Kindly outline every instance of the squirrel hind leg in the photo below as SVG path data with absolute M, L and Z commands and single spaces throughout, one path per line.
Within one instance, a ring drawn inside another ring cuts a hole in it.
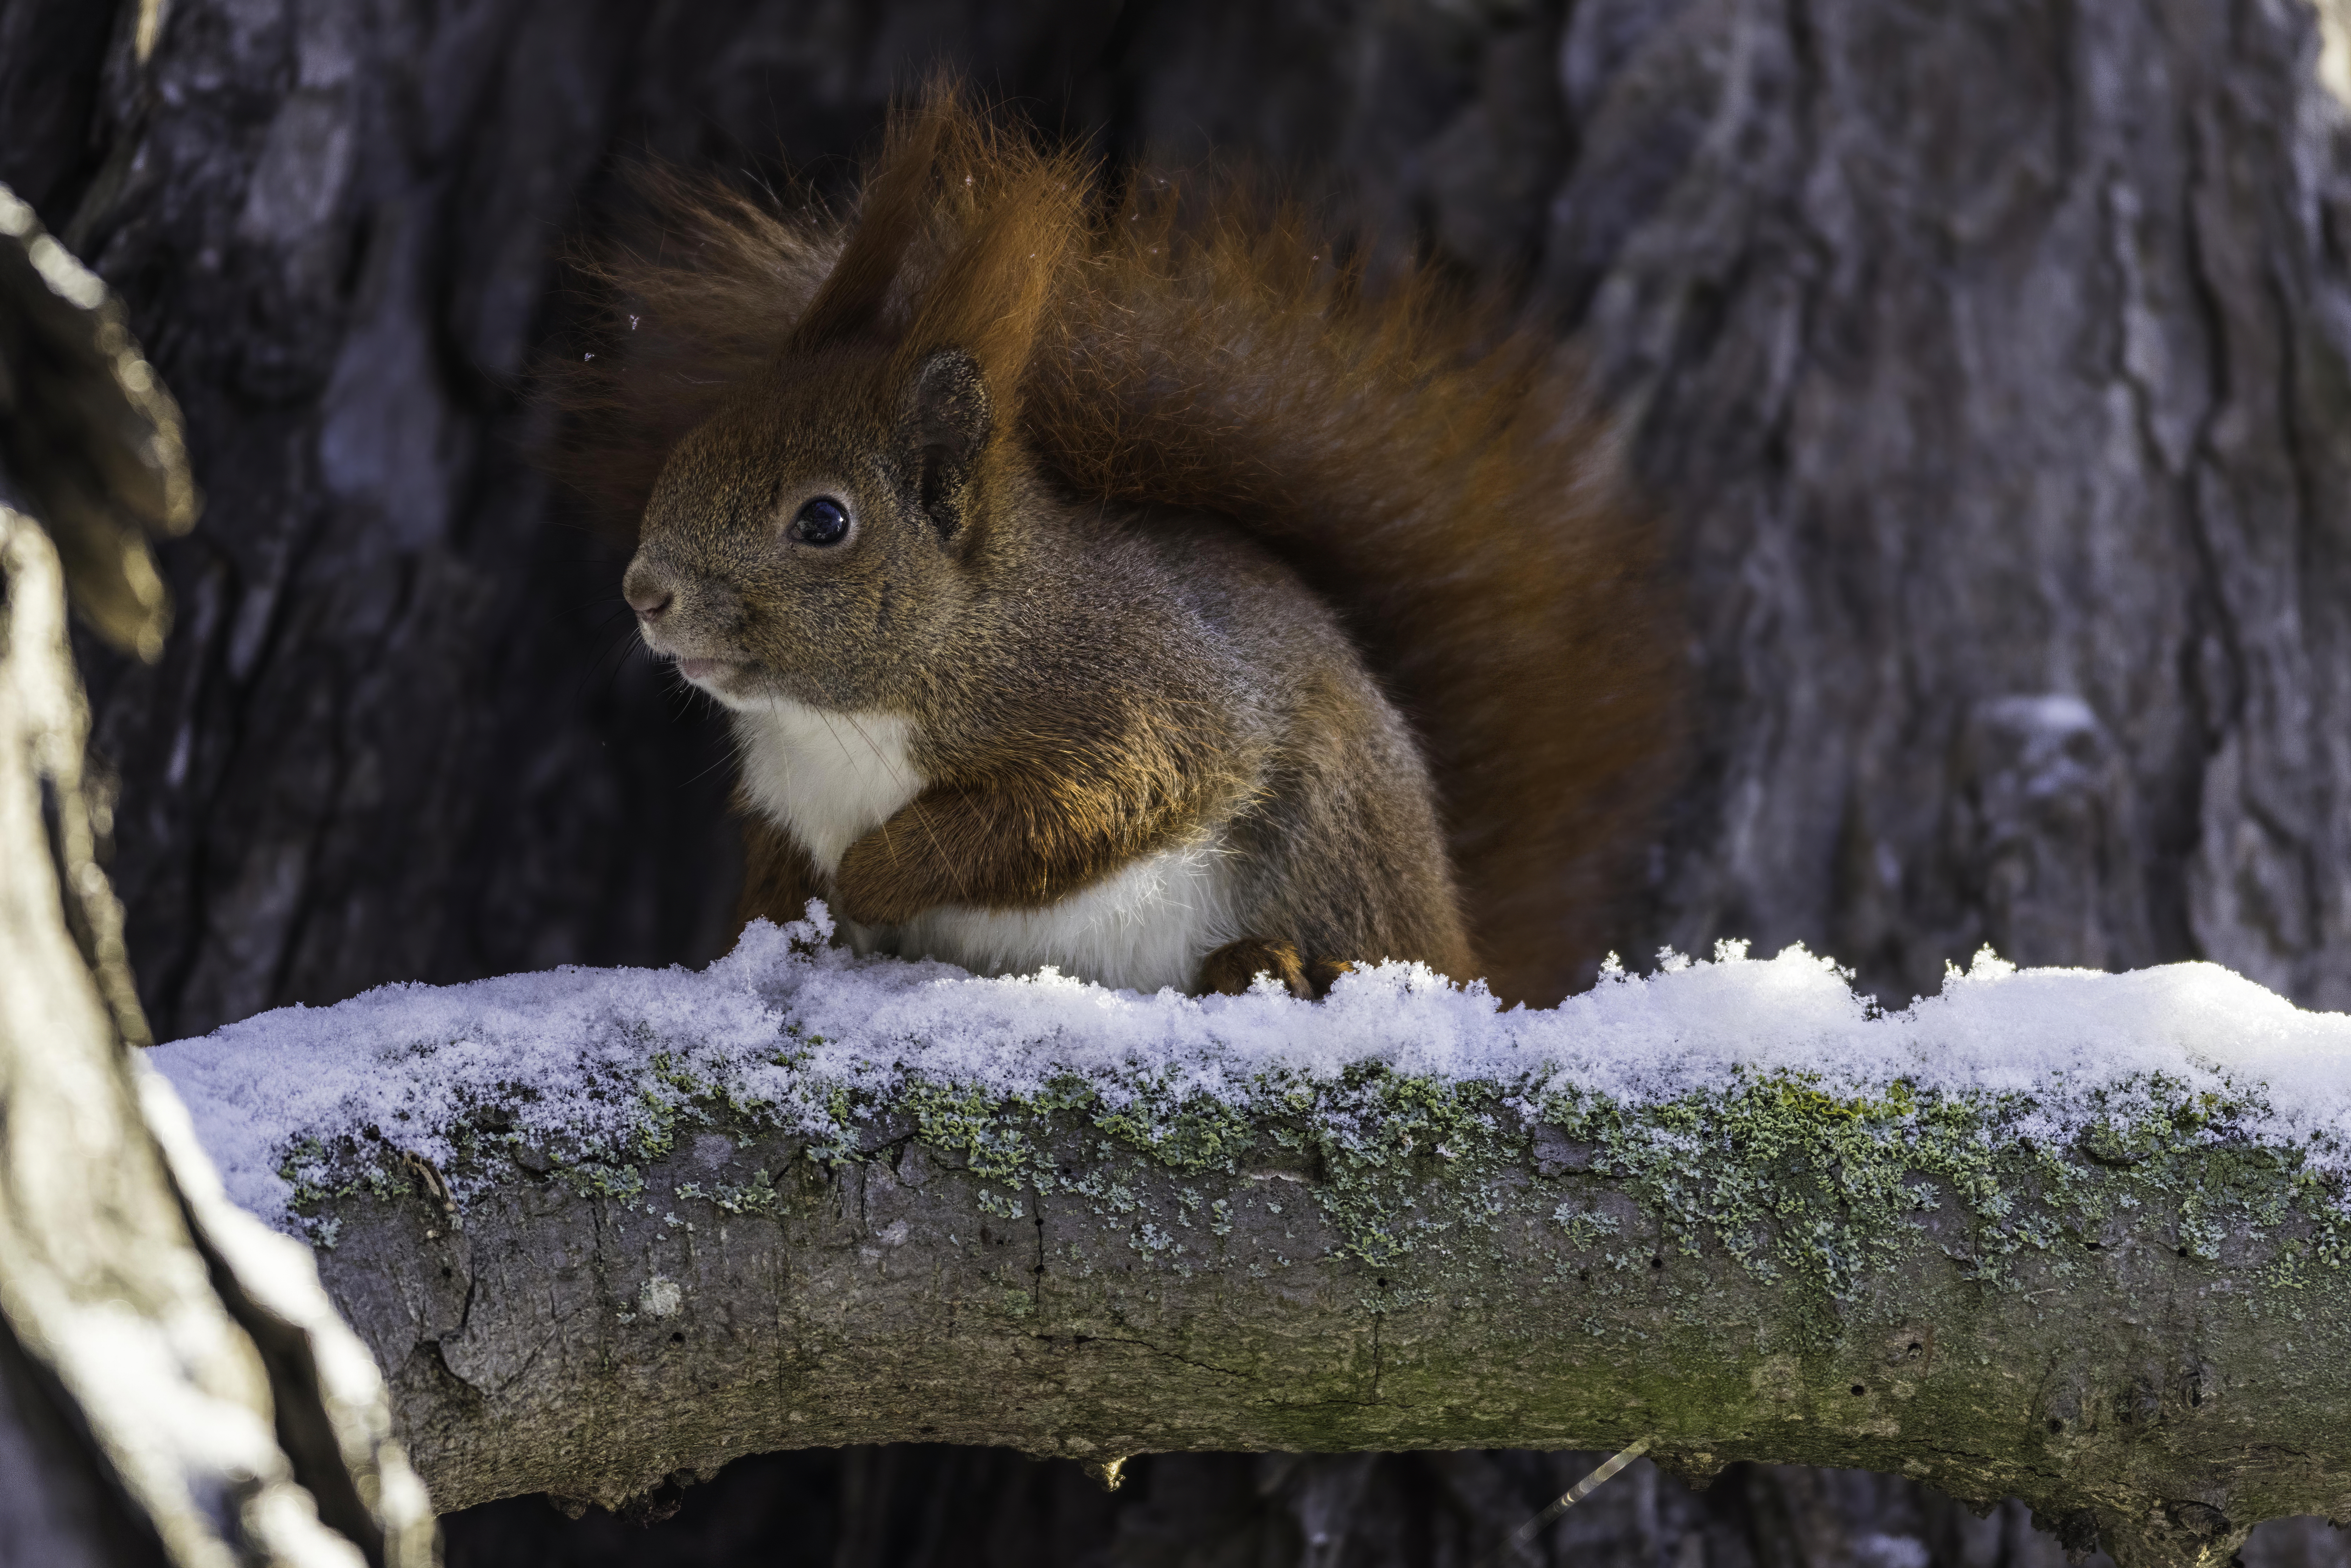
M 1270 975 L 1301 1000 L 1317 1000 L 1326 994 L 1340 975 L 1352 971 L 1353 964 L 1329 958 L 1307 960 L 1293 943 L 1247 936 L 1216 948 L 1202 960 L 1196 989 L 1201 994 L 1241 995 L 1247 992 L 1259 973 Z
M 1214 949 L 1202 959 L 1197 988 L 1202 994 L 1242 995 L 1249 989 L 1258 973 L 1269 974 L 1301 999 L 1313 1000 L 1313 992 L 1302 956 L 1292 943 L 1246 936 Z

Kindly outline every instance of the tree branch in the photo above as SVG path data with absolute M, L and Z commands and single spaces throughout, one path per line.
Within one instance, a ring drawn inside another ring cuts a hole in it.
M 1095 1462 L 1143 1451 L 1615 1447 L 1640 1437 L 1686 1476 L 1744 1458 L 1897 1470 L 1969 1500 L 2022 1495 L 2074 1545 L 2100 1542 L 2126 1564 L 2220 1562 L 2265 1517 L 2351 1511 L 2351 1330 L 2339 1142 L 2296 1119 L 2334 1086 L 2278 1110 L 2201 1029 L 2220 1017 L 2301 1051 L 2343 1031 L 2204 965 L 2117 977 L 1979 969 L 1904 1015 L 1876 1016 L 1802 951 L 1614 982 L 1560 1014 L 1499 1014 L 1407 974 L 1355 976 L 1314 1007 L 1279 998 L 1117 999 L 1070 985 L 1061 1013 L 1009 982 L 810 949 L 807 928 L 695 976 L 576 973 L 380 998 L 249 1024 L 160 1053 L 193 1099 L 356 1051 L 398 1079 L 277 1137 L 336 1301 L 390 1372 L 411 1449 L 443 1508 L 539 1490 L 614 1505 L 674 1474 L 778 1448 L 904 1440 L 1004 1445 Z M 588 1094 L 557 1078 L 500 1103 L 480 1072 L 544 1073 L 528 1040 L 568 1029 L 608 1042 Z M 1433 1071 L 1392 1040 L 1443 1032 L 1516 1030 L 1515 1042 Z M 1200 1027 L 1224 1043 L 1223 1075 L 1137 1043 L 1143 1026 Z M 1995 1071 L 2022 1001 L 2060 1070 Z M 2116 1029 L 2180 1040 L 2100 1069 L 2077 1046 Z M 1644 1019 L 1655 1052 L 1637 1092 L 1606 1068 Z M 716 1004 L 754 991 L 772 1003 L 766 1045 Z M 902 1032 L 925 997 L 932 1040 Z M 726 1041 L 695 1055 L 694 1019 Z M 1824 1022 L 1822 986 L 1854 1004 Z M 1290 1031 L 1291 1055 L 1246 1044 Z M 1775 1030 L 1802 1048 L 1769 1061 Z

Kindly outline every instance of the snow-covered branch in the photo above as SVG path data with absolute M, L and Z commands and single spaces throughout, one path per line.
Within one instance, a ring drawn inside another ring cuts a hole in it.
M 1747 1458 L 1899 1469 L 1969 1499 L 2022 1494 L 2068 1535 L 2135 1564 L 2223 1558 L 2253 1522 L 2287 1512 L 2350 1514 L 2351 1018 L 2305 1012 L 2210 965 L 2120 975 L 2014 970 L 1986 955 L 1934 998 L 1888 1013 L 1801 949 L 1757 961 L 1730 947 L 1531 1014 L 1401 965 L 1349 977 L 1326 1002 L 1114 994 L 1055 977 L 988 979 L 826 948 L 816 926 L 759 927 L 706 973 L 564 970 L 455 988 L 392 987 L 327 1010 L 284 1010 L 155 1051 L 240 1201 L 315 1239 L 329 1287 L 392 1377 L 413 1453 L 444 1508 L 539 1489 L 613 1504 L 678 1472 L 776 1448 L 904 1439 L 1004 1444 L 1095 1461 L 1151 1450 L 1611 1446 L 1642 1437 L 1686 1473 Z

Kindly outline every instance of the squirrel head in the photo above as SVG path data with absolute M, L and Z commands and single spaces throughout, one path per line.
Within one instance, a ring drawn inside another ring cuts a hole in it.
M 1084 171 L 1068 157 L 1044 154 L 967 112 L 949 85 L 893 127 L 833 262 L 768 370 L 731 390 L 714 413 L 674 447 L 653 492 L 623 591 L 654 651 L 677 658 L 682 674 L 730 706 L 753 707 L 778 696 L 833 709 L 885 707 L 920 685 L 925 660 L 944 650 L 993 549 L 1017 527 L 1023 457 L 1017 435 L 1019 389 L 1065 265 L 1083 236 Z
M 976 555 L 983 549 L 1008 454 L 986 374 L 971 352 L 950 345 L 914 357 L 841 346 L 788 361 L 759 384 L 740 391 L 675 447 L 655 487 L 622 589 L 652 649 L 676 659 L 685 678 L 731 707 L 755 707 L 776 696 L 837 710 L 887 706 L 946 639 L 971 593 Z

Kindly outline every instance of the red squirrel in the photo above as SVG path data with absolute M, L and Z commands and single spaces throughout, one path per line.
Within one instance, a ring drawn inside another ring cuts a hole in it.
M 1515 1000 L 1556 1001 L 1620 918 L 1676 714 L 1675 633 L 1646 516 L 1625 497 L 1614 441 L 1548 337 L 1468 301 L 1427 267 L 1377 277 L 1295 209 L 1260 202 L 1240 180 L 1166 181 L 1137 169 L 1114 182 L 937 87 L 896 113 L 845 217 L 659 171 L 645 175 L 660 243 L 587 265 L 606 308 L 598 353 L 563 361 L 553 397 L 571 418 L 570 471 L 642 518 L 622 590 L 648 647 L 728 710 L 737 740 L 747 873 L 740 916 L 792 919 L 822 896 L 852 946 L 1003 974 L 1044 967 L 1116 987 L 1238 992 L 1261 973 L 1310 998 L 1354 963 L 1411 958 Z

